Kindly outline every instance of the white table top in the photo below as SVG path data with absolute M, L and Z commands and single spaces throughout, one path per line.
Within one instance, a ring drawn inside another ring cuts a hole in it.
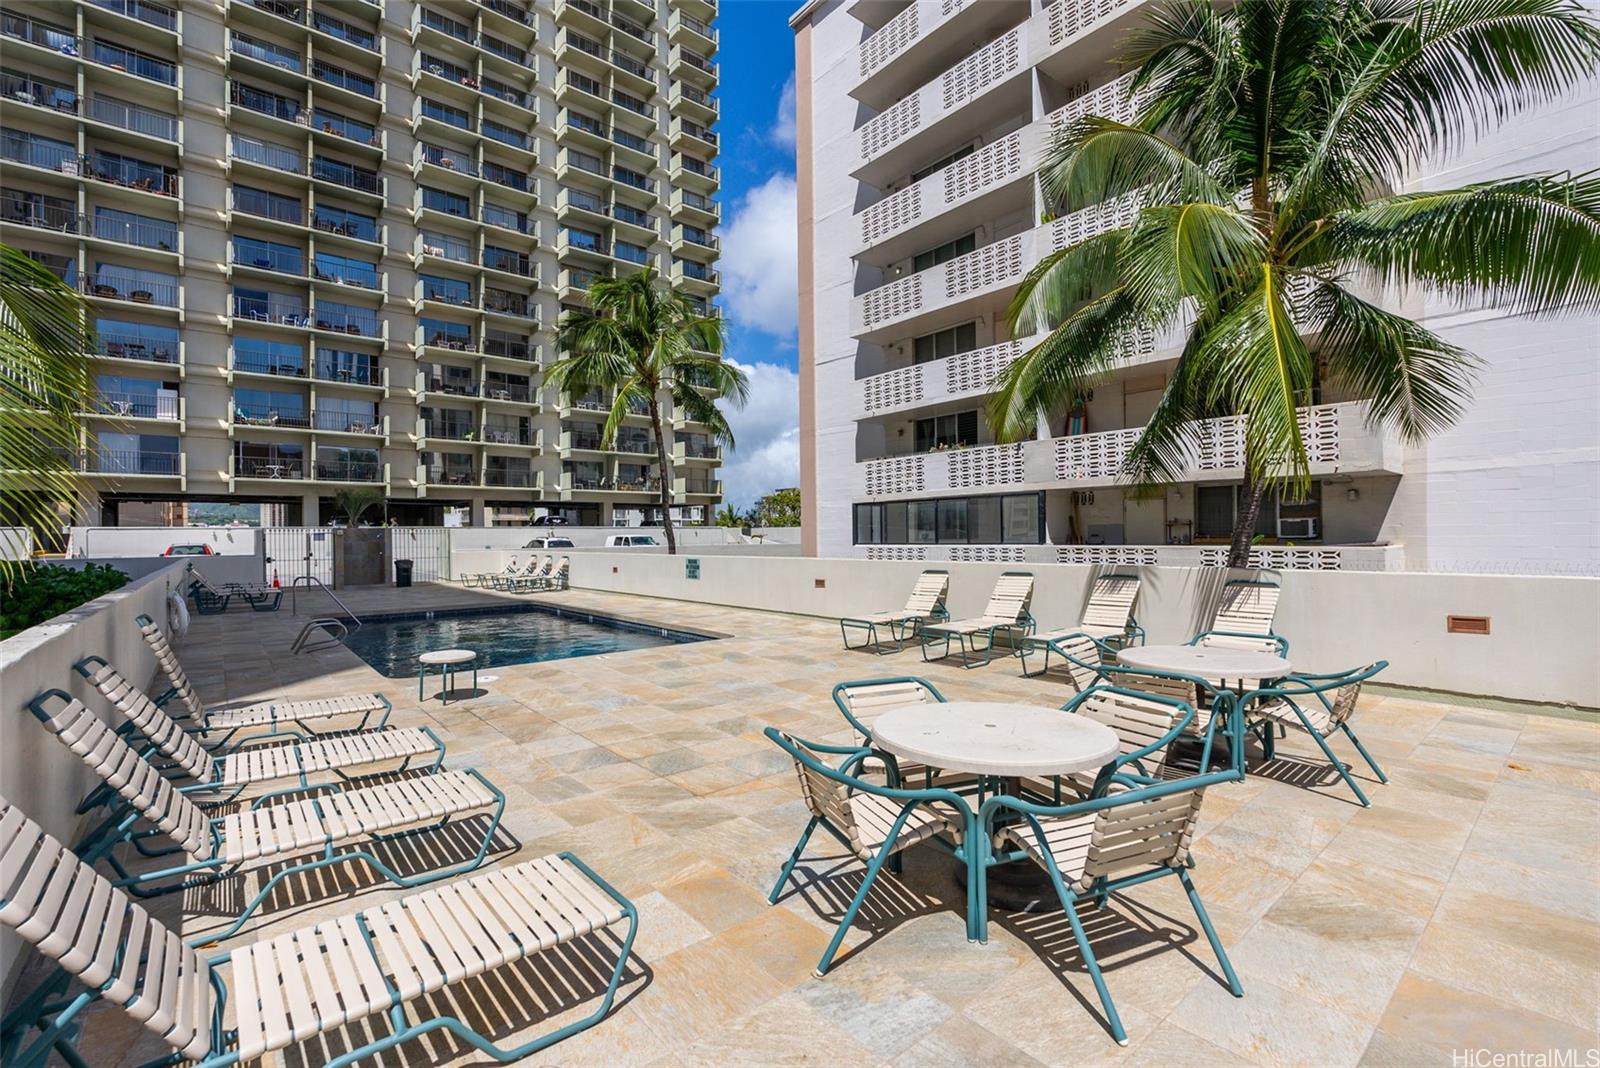
M 1119 663 L 1131 667 L 1193 675 L 1209 680 L 1255 680 L 1281 678 L 1293 670 L 1290 661 L 1275 654 L 1247 650 L 1185 645 L 1150 645 L 1119 650 L 1117 657 Z
M 453 664 L 469 662 L 475 659 L 477 655 L 475 651 L 464 649 L 450 649 L 439 651 L 433 651 L 421 654 L 418 659 L 420 663 L 428 665 Z
M 951 702 L 903 706 L 886 710 L 872 725 L 874 744 L 900 758 L 951 770 L 1003 776 L 1063 775 L 1102 767 L 1120 752 L 1119 738 L 1109 727 L 1088 718 L 1047 706 L 983 702 Z

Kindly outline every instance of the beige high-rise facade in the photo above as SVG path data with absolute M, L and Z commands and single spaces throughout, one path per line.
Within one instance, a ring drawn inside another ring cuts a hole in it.
M 1243 428 L 1240 418 L 1207 419 L 1193 426 L 1185 470 L 1159 493 L 1136 493 L 1123 475 L 1123 458 L 1148 421 L 1173 372 L 1182 336 L 1137 338 L 1122 363 L 1072 409 L 1041 413 L 1033 439 L 999 444 L 983 413 L 996 376 L 1040 338 L 1012 335 L 1008 306 L 1026 272 L 1045 256 L 1131 219 L 1132 203 L 1119 200 L 1055 218 L 1037 189 L 1035 170 L 1054 135 L 1084 114 L 1130 119 L 1129 76 L 1116 62 L 1129 33 L 1158 8 L 1157 0 L 810 0 L 796 14 L 802 492 L 806 495 L 807 549 L 822 555 L 898 560 L 1135 565 L 1224 563 L 1243 474 Z M 1442 336 L 1484 358 L 1473 397 L 1460 424 L 1414 448 L 1369 422 L 1363 397 L 1334 381 L 1319 381 L 1300 415 L 1315 486 L 1307 500 L 1268 500 L 1261 511 L 1255 560 L 1264 567 L 1600 573 L 1600 529 L 1592 520 L 1593 488 L 1600 483 L 1600 376 L 1594 315 L 1531 316 L 1379 291 Z M 1600 88 L 1592 79 L 1562 99 L 1523 113 L 1407 177 L 1405 189 L 1449 188 L 1519 173 L 1582 173 L 1600 164 Z
M 0 241 L 22 248 L 86 295 L 97 332 L 95 411 L 85 412 L 80 523 L 179 522 L 197 503 L 235 503 L 268 522 L 317 524 L 331 518 L 330 497 L 345 485 L 379 486 L 397 522 L 515 524 L 549 512 L 588 524 L 631 524 L 659 518 L 657 450 L 645 415 L 630 417 L 610 449 L 599 447 L 609 396 L 569 396 L 544 385 L 561 313 L 584 305 L 592 279 L 650 268 L 709 308 L 718 288 L 717 0 L 214 0 L 11 0 L 0 15 Z M 720 501 L 719 451 L 706 428 L 670 411 L 673 506 L 692 520 Z

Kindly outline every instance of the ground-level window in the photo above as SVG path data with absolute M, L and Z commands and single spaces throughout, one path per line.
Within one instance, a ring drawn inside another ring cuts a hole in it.
M 1043 540 L 1043 493 L 1031 493 L 972 497 L 952 497 L 929 500 L 855 505 L 854 539 L 856 544 L 1041 544 Z
M 1322 498 L 1320 482 L 1314 482 L 1302 499 L 1290 499 L 1270 490 L 1264 495 L 1255 527 L 1255 534 L 1294 540 L 1313 540 L 1321 537 Z M 1236 516 L 1241 505 L 1242 485 L 1197 487 L 1195 537 L 1204 539 L 1227 538 L 1232 535 Z

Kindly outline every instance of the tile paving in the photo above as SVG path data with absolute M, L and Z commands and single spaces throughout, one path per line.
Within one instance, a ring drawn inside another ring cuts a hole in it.
M 1368 691 L 1357 724 L 1392 783 L 1364 781 L 1375 807 L 1362 810 L 1301 739 L 1282 744 L 1279 769 L 1207 792 L 1194 875 L 1247 992 L 1231 998 L 1175 879 L 1139 886 L 1087 921 L 1132 1042 L 1119 1048 L 1104 1029 L 1097 1000 L 1060 912 L 993 917 L 987 946 L 966 943 L 953 862 L 932 849 L 912 850 L 900 878 L 884 872 L 832 973 L 817 981 L 811 971 L 860 876 L 861 864 L 816 840 L 778 908 L 764 897 L 806 818 L 790 765 L 760 733 L 769 724 L 818 740 L 846 740 L 828 691 L 839 680 L 902 674 L 927 675 L 952 699 L 1000 696 L 1059 704 L 1068 694 L 1060 683 L 1019 678 L 1014 659 L 971 670 L 924 664 L 914 649 L 883 657 L 843 651 L 829 621 L 585 591 L 539 596 L 628 618 L 724 633 L 724 640 L 485 670 L 480 693 L 450 705 L 418 700 L 415 680 L 385 680 L 342 647 L 297 657 L 285 651 L 303 618 L 325 608 L 303 593 L 299 613 L 197 618 L 180 654 L 209 702 L 380 689 L 396 703 L 395 724 L 428 724 L 448 743 L 447 766 L 480 768 L 509 795 L 495 863 L 571 849 L 638 903 L 642 924 L 616 1010 L 603 1023 L 530 1059 L 533 1064 L 677 1065 L 1300 1064 L 1451 1065 L 1451 1050 L 1579 1049 L 1600 1047 L 1600 887 L 1593 862 L 1600 835 L 1600 728 L 1592 721 L 1459 706 Z M 455 1012 L 509 1045 L 589 1010 L 583 998 L 618 942 L 603 939 L 462 985 L 414 1008 L 413 1013 Z M 394 888 L 349 871 L 332 893 L 290 883 L 235 944 L 389 899 Z M 427 583 L 409 590 L 355 590 L 346 597 L 358 614 L 499 602 L 501 595 Z M 162 1051 L 116 1013 L 92 1012 L 84 1040 L 91 1064 L 135 1064 Z M 437 1035 L 385 1058 L 394 1064 L 472 1064 L 485 1058 Z M 159 899 L 154 911 L 194 935 L 217 923 L 215 899 Z M 285 1050 L 272 1063 L 313 1066 L 386 1024 L 370 1019 L 344 1037 Z M 428 849 L 462 848 L 463 834 Z

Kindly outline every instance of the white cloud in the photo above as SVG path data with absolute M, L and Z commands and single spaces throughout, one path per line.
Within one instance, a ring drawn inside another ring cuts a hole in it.
M 775 489 L 799 485 L 798 375 L 793 369 L 770 363 L 745 364 L 731 361 L 746 373 L 750 383 L 749 400 L 743 410 L 726 406 L 726 414 L 738 446 L 726 456 L 719 475 L 724 481 L 725 500 L 741 512 L 748 510 L 759 497 Z
M 734 206 L 730 220 L 722 232 L 723 254 L 718 265 L 724 275 L 722 298 L 734 327 L 757 330 L 786 340 L 797 334 L 798 294 L 796 207 L 796 187 L 793 175 L 779 174 L 750 189 Z
M 769 134 L 771 141 L 781 147 L 792 149 L 796 147 L 796 111 L 797 91 L 795 74 L 791 72 L 780 93 L 778 110 L 775 123 Z

